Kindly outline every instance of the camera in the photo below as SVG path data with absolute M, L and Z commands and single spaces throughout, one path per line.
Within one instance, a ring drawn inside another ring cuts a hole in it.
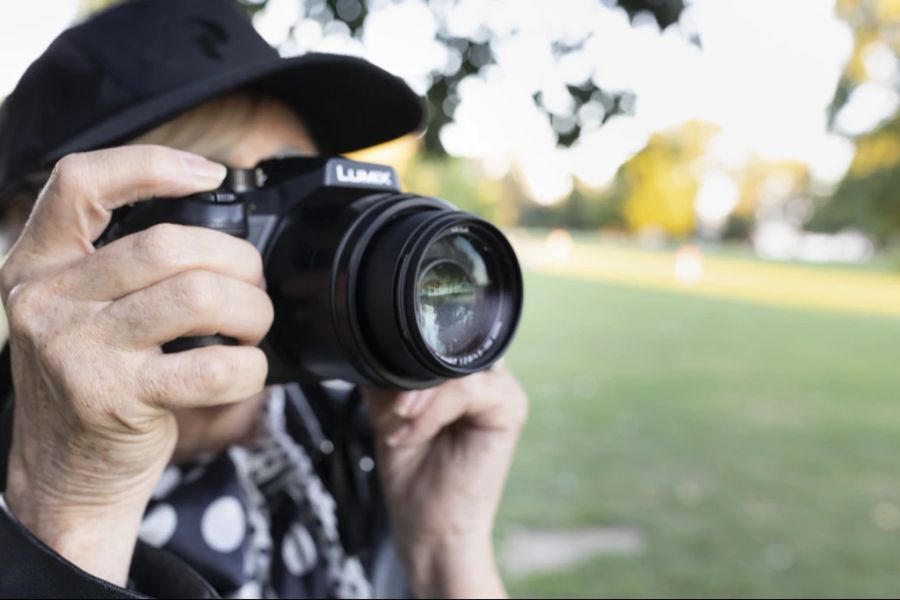
M 211 228 L 249 240 L 262 254 L 268 293 L 273 301 L 275 316 L 272 328 L 260 345 L 270 361 L 269 383 L 339 379 L 360 384 L 403 389 L 423 388 L 489 368 L 507 349 L 518 325 L 523 301 L 522 275 L 515 253 L 504 235 L 489 222 L 457 209 L 446 200 L 400 192 L 396 173 L 390 167 L 335 157 L 287 157 L 263 161 L 252 169 L 230 169 L 220 189 L 181 198 L 158 198 L 117 209 L 99 245 L 162 222 Z M 205 345 L 235 342 L 222 336 L 178 338 L 162 346 L 167 353 Z

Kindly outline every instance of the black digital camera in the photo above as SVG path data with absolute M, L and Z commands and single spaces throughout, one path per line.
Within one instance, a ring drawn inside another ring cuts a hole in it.
M 177 199 L 154 199 L 117 210 L 101 244 L 163 222 L 212 228 L 247 239 L 262 253 L 267 289 L 275 308 L 274 324 L 261 346 L 270 361 L 269 383 L 339 379 L 362 384 L 405 389 L 423 388 L 488 368 L 503 354 L 512 339 L 520 317 L 523 298 L 522 273 L 511 245 L 496 227 L 439 199 L 400 192 L 395 172 L 389 167 L 340 158 L 290 157 L 263 161 L 253 169 L 230 169 L 221 189 Z M 222 335 L 174 339 L 163 347 L 167 353 L 215 343 L 235 343 Z

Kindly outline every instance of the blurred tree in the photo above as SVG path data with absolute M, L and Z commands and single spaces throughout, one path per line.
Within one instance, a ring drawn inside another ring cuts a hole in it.
M 436 39 L 460 58 L 459 67 L 451 72 L 436 71 L 431 73 L 427 99 L 430 106 L 430 123 L 424 139 L 426 152 L 438 155 L 445 155 L 439 136 L 441 128 L 452 120 L 458 100 L 456 92 L 458 85 L 468 76 L 478 74 L 495 63 L 489 29 L 483 28 L 484 35 L 476 39 L 458 37 L 450 34 L 447 23 L 439 20 Z M 299 22 L 306 18 L 314 18 L 326 28 L 333 22 L 345 23 L 353 37 L 360 38 L 369 10 L 369 0 L 296 0 L 300 6 Z M 634 105 L 634 94 L 629 91 L 600 89 L 588 78 L 583 84 L 567 87 L 574 105 L 573 115 L 585 104 L 596 104 L 603 123 L 616 114 L 628 113 Z M 684 0 L 601 0 L 607 4 L 621 7 L 631 19 L 650 16 L 662 29 L 678 21 L 685 7 Z M 567 146 L 575 142 L 581 134 L 581 126 L 576 119 L 554 119 L 538 93 L 533 99 L 554 126 L 559 144 Z M 556 40 L 553 45 L 554 58 L 559 62 L 569 54 L 580 50 L 591 36 L 590 31 L 582 40 Z M 265 8 L 270 0 L 238 0 L 251 15 Z M 442 11 L 433 11 L 436 15 L 452 13 L 461 0 L 428 0 L 432 8 L 439 3 L 445 6 Z M 548 2 L 547 10 L 555 10 Z M 695 35 L 691 40 L 700 44 Z
M 503 179 L 502 183 L 485 176 L 478 167 L 448 158 L 439 138 L 440 128 L 452 121 L 458 102 L 457 87 L 468 77 L 482 74 L 496 64 L 494 53 L 498 36 L 482 24 L 476 34 L 465 37 L 451 34 L 448 22 L 465 0 L 421 0 L 437 20 L 436 41 L 447 49 L 448 53 L 459 58 L 458 68 L 431 71 L 426 95 L 430 120 L 424 138 L 424 158 L 382 156 L 378 159 L 398 167 L 409 185 L 422 192 L 452 198 L 461 206 L 505 224 L 511 224 L 522 218 L 535 226 L 551 220 L 561 225 L 586 228 L 623 227 L 623 194 L 577 187 L 569 198 L 556 207 L 522 206 L 521 198 L 527 196 L 513 177 Z M 581 84 L 565 86 L 571 101 L 571 114 L 564 118 L 552 112 L 539 92 L 532 97 L 533 103 L 543 112 L 555 131 L 558 143 L 567 147 L 581 136 L 581 123 L 573 116 L 580 113 L 598 115 L 602 125 L 616 115 L 630 113 L 636 100 L 632 91 L 600 89 L 588 73 Z M 362 40 L 367 20 L 374 12 L 374 8 L 398 3 L 403 0 L 294 0 L 297 10 L 289 11 L 291 23 L 281 44 L 288 53 L 296 44 L 298 28 L 312 20 L 324 32 L 342 29 L 357 41 Z M 685 0 L 592 0 L 598 4 L 621 9 L 632 23 L 654 20 L 661 30 L 678 23 L 685 9 Z M 586 29 L 578 39 L 553 39 L 552 53 L 557 65 L 584 48 L 595 32 Z M 283 10 L 289 0 L 236 0 L 252 18 L 268 8 Z M 80 0 L 84 15 L 123 0 Z M 691 36 L 691 41 L 699 46 L 697 36 Z M 557 10 L 548 2 L 547 11 Z M 375 160 L 374 155 L 366 155 L 366 159 Z M 445 159 L 445 164 L 432 159 Z
M 623 197 L 622 212 L 627 227 L 633 231 L 652 229 L 660 230 L 673 237 L 683 237 L 693 233 L 695 226 L 694 202 L 708 142 L 719 129 L 715 126 L 704 122 L 691 121 L 670 132 L 653 135 L 645 148 L 623 165 L 617 175 L 616 186 Z
M 881 243 L 900 236 L 900 115 L 895 114 L 892 118 L 856 138 L 856 153 L 848 172 L 834 194 L 823 201 L 808 225 L 811 230 L 834 231 L 847 227 L 857 227 L 872 235 Z M 854 47 L 830 107 L 829 118 L 832 125 L 836 125 L 841 111 L 860 87 L 874 82 L 895 87 L 900 79 L 900 62 L 896 58 L 900 53 L 900 3 L 896 0 L 837 0 L 836 11 L 850 26 L 854 35 Z M 890 65 L 887 73 L 879 72 L 880 65 Z M 887 60 L 879 59 L 879 55 L 886 56 Z
M 527 227 L 582 229 L 595 230 L 599 229 L 628 230 L 634 232 L 653 229 L 675 239 L 695 233 L 696 222 L 694 205 L 701 178 L 705 170 L 708 143 L 719 130 L 717 126 L 704 122 L 690 121 L 675 129 L 652 136 L 646 146 L 619 169 L 613 183 L 608 189 L 599 190 L 579 185 L 563 202 L 547 206 L 527 202 L 521 209 L 520 224 Z M 747 222 L 752 213 L 756 198 L 747 201 L 748 208 L 739 212 L 744 222 L 734 225 L 731 236 L 747 235 Z
M 404 187 L 410 189 L 415 189 L 417 193 L 449 199 L 459 208 L 479 215 L 501 225 L 512 225 L 520 221 L 519 208 L 519 199 L 523 196 L 514 178 L 488 178 L 481 171 L 477 163 L 456 157 L 434 157 L 427 155 L 417 155 L 407 169 L 401 171 Z
M 842 75 L 829 110 L 829 120 L 833 124 L 837 115 L 846 104 L 853 90 L 872 79 L 867 63 L 871 53 L 878 50 L 880 46 L 886 46 L 895 57 L 900 55 L 900 3 L 896 0 L 837 0 L 836 12 L 851 28 L 854 38 L 854 46 L 850 57 Z
M 754 157 L 739 171 L 733 174 L 739 186 L 739 200 L 733 211 L 733 215 L 739 220 L 745 220 L 751 223 L 758 217 L 765 218 L 778 216 L 802 226 L 811 216 L 795 209 L 791 215 L 784 212 L 792 213 L 792 200 L 803 197 L 807 198 L 810 194 L 811 177 L 808 165 L 803 161 L 787 159 L 771 160 Z
M 615 186 L 608 190 L 597 190 L 578 184 L 571 194 L 562 202 L 548 206 L 530 202 L 521 207 L 518 224 L 524 227 L 577 229 L 586 230 L 624 230 L 625 223 L 621 208 L 625 197 L 617 192 Z
M 892 120 L 873 131 L 858 138 L 856 145 L 856 154 L 847 174 L 832 197 L 821 206 L 808 225 L 809 229 L 821 231 L 836 231 L 848 227 L 856 227 L 872 235 L 881 245 L 896 240 L 900 234 L 900 115 L 895 115 Z

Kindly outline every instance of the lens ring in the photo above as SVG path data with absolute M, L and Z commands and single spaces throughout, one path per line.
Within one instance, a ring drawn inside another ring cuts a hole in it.
M 521 274 L 514 252 L 503 234 L 490 224 L 465 213 L 442 215 L 417 233 L 398 291 L 399 316 L 409 339 L 420 357 L 433 369 L 448 377 L 460 376 L 484 369 L 500 357 L 510 342 L 521 312 L 522 292 Z M 479 300 L 483 305 L 473 323 L 479 334 L 476 344 L 475 336 L 463 334 L 455 345 L 456 352 L 442 352 L 430 338 L 428 329 L 420 327 L 417 310 L 419 278 L 432 266 L 434 257 L 428 252 L 449 238 L 466 239 L 483 262 L 481 278 L 487 282 L 482 291 L 486 295 Z

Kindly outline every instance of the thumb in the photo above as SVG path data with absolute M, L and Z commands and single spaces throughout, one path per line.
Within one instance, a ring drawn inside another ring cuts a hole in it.
M 93 252 L 93 243 L 108 225 L 113 210 L 127 204 L 155 197 L 181 196 L 216 188 L 226 176 L 225 167 L 197 155 L 161 146 L 134 145 L 68 155 L 57 163 L 49 180 L 39 197 L 23 232 L 10 254 L 17 252 L 29 255 L 29 277 L 34 276 L 34 269 L 55 267 Z

